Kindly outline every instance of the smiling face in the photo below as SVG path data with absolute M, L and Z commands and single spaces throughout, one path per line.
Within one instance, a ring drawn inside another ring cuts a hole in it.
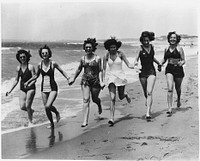
M 23 53 L 22 52 L 19 56 L 20 61 L 21 63 L 25 63 L 27 60 L 26 55 Z
M 93 45 L 89 43 L 85 45 L 85 52 L 88 54 L 92 53 L 93 49 L 92 46 Z
M 113 54 L 111 53 L 115 54 L 117 50 L 117 46 L 115 45 L 111 45 L 109 49 L 110 53 Z
M 169 43 L 172 45 L 175 45 L 177 42 L 177 38 L 176 34 L 172 34 L 169 39 Z
M 142 43 L 143 41 L 143 45 L 146 47 L 150 46 L 149 45 L 149 41 L 150 43 L 149 37 L 144 37 Z
M 47 49 L 42 49 L 41 54 L 42 58 L 44 59 L 48 59 L 50 55 L 49 54 Z

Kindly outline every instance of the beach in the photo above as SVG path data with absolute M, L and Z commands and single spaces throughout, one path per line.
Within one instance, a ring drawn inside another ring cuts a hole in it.
M 65 113 L 61 113 L 61 118 L 60 122 L 55 124 L 55 130 L 46 129 L 48 122 L 41 121 L 42 124 L 37 123 L 34 127 L 18 129 L 13 132 L 6 132 L 2 134 L 2 159 L 56 159 L 79 160 L 168 160 L 199 160 L 199 122 L 198 93 L 198 59 L 197 50 L 186 48 L 187 55 L 192 55 L 187 61 L 184 67 L 185 75 L 182 86 L 181 106 L 180 110 L 176 108 L 176 93 L 174 89 L 174 105 L 172 117 L 167 117 L 167 86 L 163 68 L 162 72 L 157 72 L 157 78 L 153 93 L 152 120 L 148 123 L 145 118 L 146 108 L 142 88 L 139 81 L 135 81 L 126 85 L 126 89 L 131 97 L 131 102 L 129 105 L 125 99 L 121 101 L 117 98 L 115 118 L 115 123 L 113 127 L 109 127 L 108 123 L 109 115 L 109 95 L 107 87 L 101 92 L 100 97 L 102 102 L 103 112 L 99 117 L 98 113 L 97 106 L 91 102 L 89 124 L 86 128 L 81 128 L 82 118 L 82 97 L 80 87 L 77 82 L 74 87 L 67 87 L 60 91 L 57 99 L 56 106 L 69 107 L 77 106 L 76 111 L 77 115 L 73 115 L 69 117 L 64 117 Z M 35 104 L 39 104 L 41 100 L 36 100 Z M 38 111 L 37 115 L 41 114 Z M 63 85 L 64 87 L 68 85 Z

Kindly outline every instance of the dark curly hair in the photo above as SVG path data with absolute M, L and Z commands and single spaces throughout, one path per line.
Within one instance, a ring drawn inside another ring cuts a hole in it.
M 143 43 L 144 37 L 148 37 L 150 41 L 151 41 L 155 40 L 155 36 L 154 32 L 145 31 L 143 32 L 142 33 L 140 37 L 140 42 Z
M 49 54 L 49 58 L 53 57 L 52 56 L 52 53 L 50 48 L 45 44 L 44 46 L 40 48 L 38 52 L 39 52 L 40 57 L 43 59 L 42 55 L 42 51 L 43 49 L 47 49 Z
M 16 55 L 16 59 L 21 63 L 20 58 L 20 54 L 25 54 L 27 63 L 31 60 L 30 59 L 31 55 L 29 49 L 28 51 L 21 49 L 19 50 L 18 50 Z
M 110 49 L 111 44 L 112 45 L 116 45 L 117 49 L 117 50 L 121 47 L 122 43 L 121 41 L 117 41 L 115 37 L 110 37 L 112 38 L 108 39 L 104 42 L 104 45 L 105 49 L 109 51 Z
M 172 34 L 175 34 L 176 36 L 177 42 L 176 43 L 178 44 L 180 42 L 181 38 L 180 34 L 179 36 L 174 30 L 173 32 L 169 32 L 167 36 L 167 39 L 170 44 L 170 38 Z
M 86 38 L 88 39 L 84 40 L 83 47 L 84 51 L 85 49 L 86 44 L 91 44 L 92 45 L 92 49 L 93 53 L 97 48 L 96 45 L 97 47 L 98 43 L 96 43 L 96 39 L 94 38 Z

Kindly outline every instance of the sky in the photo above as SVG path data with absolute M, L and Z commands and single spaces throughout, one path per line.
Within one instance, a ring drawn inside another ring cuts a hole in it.
M 142 0 L 102 1 L 66 1 L 39 1 L 8 1 L 1 1 L 1 36 L 3 40 L 11 39 L 14 40 L 47 41 L 72 40 L 81 40 L 90 37 L 94 37 L 98 39 L 106 39 L 111 37 L 109 36 L 114 36 L 118 38 L 138 38 L 142 31 L 153 31 L 156 36 L 166 35 L 171 31 L 175 31 L 179 34 L 198 35 L 198 23 L 197 19 L 198 15 L 197 8 L 197 0 Z

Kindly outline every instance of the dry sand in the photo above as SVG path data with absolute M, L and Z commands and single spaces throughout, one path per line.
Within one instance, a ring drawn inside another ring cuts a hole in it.
M 116 104 L 116 115 L 115 124 L 112 128 L 107 125 L 109 115 L 109 97 L 107 88 L 102 91 L 101 95 L 103 107 L 103 112 L 100 119 L 95 115 L 97 112 L 97 107 L 92 102 L 91 106 L 89 126 L 85 128 L 81 128 L 82 118 L 81 112 L 77 117 L 71 117 L 60 122 L 56 125 L 55 132 L 45 128 L 46 125 L 39 127 L 29 128 L 17 132 L 2 135 L 2 158 L 15 158 L 16 156 L 27 159 L 48 159 L 93 160 L 105 160 L 109 159 L 114 160 L 199 160 L 199 119 L 198 96 L 198 60 L 197 55 L 186 62 L 185 71 L 185 77 L 182 86 L 182 99 L 181 97 L 182 106 L 178 111 L 176 108 L 176 94 L 174 90 L 174 104 L 173 115 L 169 118 L 166 113 L 167 107 L 167 86 L 164 71 L 157 73 L 157 78 L 153 94 L 154 99 L 152 109 L 152 121 L 148 123 L 145 119 L 146 107 L 141 85 L 139 81 L 127 85 L 127 90 L 131 96 L 132 101 L 129 105 L 126 100 L 120 101 L 118 100 Z M 55 137 L 47 138 L 53 133 Z

